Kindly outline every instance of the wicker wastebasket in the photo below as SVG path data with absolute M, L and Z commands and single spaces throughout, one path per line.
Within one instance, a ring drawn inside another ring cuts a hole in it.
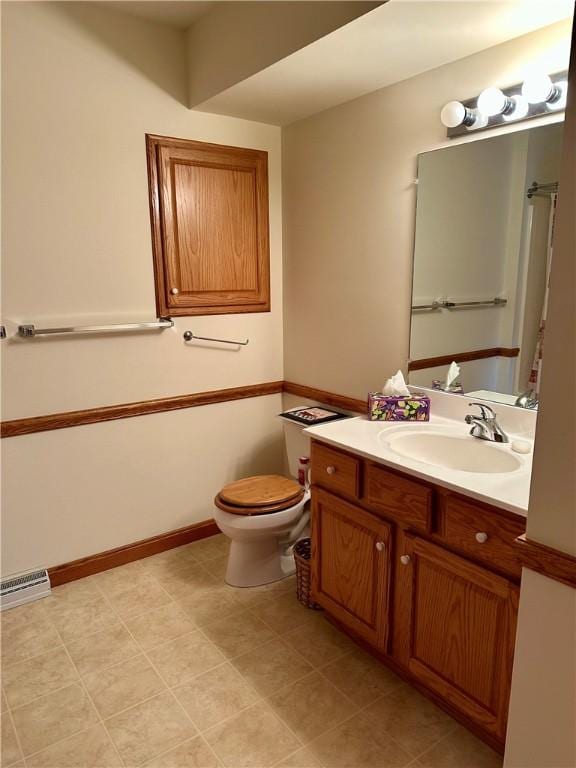
M 298 600 L 305 606 L 314 610 L 321 610 L 321 606 L 314 602 L 311 597 L 311 542 L 310 538 L 303 538 L 295 544 L 293 551 L 296 567 L 297 595 Z

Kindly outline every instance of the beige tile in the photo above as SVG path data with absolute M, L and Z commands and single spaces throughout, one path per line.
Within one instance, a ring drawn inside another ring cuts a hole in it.
M 232 663 L 257 691 L 264 695 L 268 695 L 296 681 L 312 671 L 312 667 L 300 656 L 279 639 L 274 639 L 268 643 L 234 659 Z
M 195 559 L 201 562 L 213 559 L 219 556 L 223 556 L 228 554 L 230 543 L 229 539 L 222 534 L 220 534 L 189 544 L 186 548 Z
M 63 739 L 89 727 L 97 721 L 97 715 L 86 694 L 80 685 L 75 684 L 42 697 L 12 711 L 15 724 L 25 755 L 31 754 L 41 750 Z
M 139 561 L 145 570 L 155 576 L 162 574 L 168 574 L 173 571 L 182 568 L 183 566 L 195 564 L 197 562 L 191 551 L 186 547 L 181 547 L 172 549 L 144 559 Z
M 266 603 L 272 596 L 291 592 L 295 594 L 295 577 L 288 577 L 288 578 L 257 587 L 243 588 L 232 587 L 228 585 L 225 586 L 233 596 L 242 604 L 249 609 Z
M 356 648 L 353 642 L 345 635 L 330 624 L 321 615 L 313 615 L 311 619 L 300 627 L 284 634 L 283 638 L 294 648 L 298 651 L 314 666 L 319 667 L 342 656 L 347 652 Z
M 98 599 L 102 597 L 102 593 L 97 586 L 94 577 L 90 576 L 53 588 L 50 595 L 45 599 L 44 604 L 49 611 L 56 607 L 60 607 L 65 605 L 69 607 L 76 606 L 81 606 Z
M 188 714 L 199 730 L 204 731 L 252 704 L 258 700 L 258 695 L 230 664 L 224 664 L 193 679 L 174 689 L 175 694 Z
M 84 679 L 85 686 L 102 718 L 107 718 L 165 690 L 165 685 L 150 663 L 144 656 L 140 655 L 113 667 L 88 675 Z
M 187 597 L 177 598 L 177 603 L 196 625 L 201 627 L 209 623 L 241 614 L 245 609 L 235 598 L 228 593 L 225 587 L 215 587 L 210 590 L 197 593 L 193 590 Z
M 187 741 L 175 748 L 146 764 L 146 768 L 215 768 L 220 765 L 214 753 L 200 735 Z
M 314 740 L 309 744 L 309 748 L 319 759 L 324 768 L 402 768 L 410 763 L 413 758 L 387 735 L 360 713 Z
M 311 611 L 298 602 L 296 595 L 289 592 L 278 594 L 272 593 L 271 597 L 264 603 L 253 608 L 254 613 L 269 626 L 278 633 L 284 633 L 296 628 L 304 624 L 310 620 L 311 615 Z
M 376 727 L 389 733 L 398 744 L 415 757 L 434 744 L 456 727 L 455 721 L 412 688 L 408 686 L 402 686 L 396 691 L 370 705 L 365 711 Z
M 96 633 L 118 623 L 119 619 L 103 597 L 89 603 L 81 605 L 70 605 L 64 604 L 56 606 L 52 609 L 51 618 L 65 643 L 74 641 L 82 637 Z
M 102 725 L 97 725 L 87 730 L 83 731 L 42 751 L 27 759 L 28 768 L 122 768 L 123 764 L 107 733 Z
M 150 659 L 170 687 L 177 685 L 224 662 L 226 658 L 216 647 L 199 632 L 192 632 L 166 644 L 159 646 L 148 653 Z
M 139 704 L 105 721 L 106 727 L 127 766 L 138 766 L 172 748 L 196 734 L 195 729 L 173 697 L 171 693 L 167 692 Z
M 320 764 L 307 747 L 302 747 L 290 756 L 282 760 L 274 766 L 276 768 L 319 768 Z
M 0 613 L 0 623 L 2 628 L 2 632 L 19 625 L 21 626 L 47 618 L 46 601 L 46 597 L 39 600 L 13 608 L 5 610 Z
M 358 708 L 318 673 L 314 672 L 291 686 L 275 693 L 267 699 L 270 705 L 302 741 L 309 741 L 338 723 L 350 717 Z
M 147 577 L 137 585 L 116 593 L 109 596 L 109 602 L 117 613 L 124 619 L 134 617 L 160 607 L 171 602 L 171 598 L 167 593 L 154 579 Z
M 193 623 L 176 604 L 172 603 L 126 621 L 127 627 L 144 649 L 149 649 L 192 631 L 196 628 Z
M 173 599 L 182 600 L 213 594 L 215 590 L 224 588 L 221 581 L 207 571 L 200 564 L 189 564 L 183 567 L 177 567 L 167 573 L 160 574 L 155 577 L 159 583 Z
M 62 641 L 56 629 L 47 617 L 43 616 L 29 620 L 19 620 L 8 622 L 2 622 L 2 665 L 7 666 L 19 662 L 62 645 Z M 6 612 L 8 615 L 21 609 L 17 608 Z
M 78 676 L 76 670 L 64 648 L 59 648 L 55 650 L 16 664 L 6 668 L 3 674 L 3 683 L 10 706 L 17 707 L 26 703 L 37 697 L 47 694 L 77 680 Z
M 0 727 L 1 731 L 0 736 L 0 763 L 3 768 L 7 768 L 22 758 L 22 756 L 9 714 L 7 713 L 1 715 Z
M 222 555 L 209 560 L 203 561 L 203 565 L 208 572 L 223 582 L 224 580 L 228 562 L 228 554 Z
M 243 614 L 235 615 L 231 620 L 225 619 L 206 625 L 203 630 L 219 649 L 229 658 L 241 655 L 272 639 L 274 635 L 270 629 L 259 619 L 250 613 L 247 612 Z
M 502 768 L 503 758 L 464 728 L 458 725 L 456 728 L 430 749 L 418 757 L 418 764 L 424 768 Z
M 300 746 L 297 739 L 263 702 L 260 702 L 207 732 L 205 736 L 208 742 L 227 768 L 267 768 L 293 752 Z
M 1 708 L 0 708 L 2 713 L 6 711 L 8 707 L 6 696 L 3 689 L 2 688 L 1 695 Z
M 140 561 L 136 561 L 93 575 L 94 582 L 104 593 L 108 597 L 124 591 L 128 588 L 132 588 L 146 582 L 150 576 L 149 572 L 146 570 Z
M 381 696 L 385 695 L 403 685 L 402 681 L 383 664 L 359 649 L 334 661 L 321 669 L 322 673 L 340 690 L 361 707 L 367 706 Z
M 67 648 L 75 664 L 82 675 L 100 670 L 118 663 L 136 655 L 140 652 L 140 648 L 135 642 L 128 631 L 120 623 L 110 628 L 67 644 Z

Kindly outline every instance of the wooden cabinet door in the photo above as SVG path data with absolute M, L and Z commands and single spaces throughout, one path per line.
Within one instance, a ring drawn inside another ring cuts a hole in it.
M 268 311 L 270 307 L 267 152 L 147 135 L 150 202 L 152 220 L 157 306 L 160 315 L 189 315 Z
M 312 534 L 312 588 L 314 599 L 339 621 L 374 646 L 384 649 L 387 637 L 390 548 L 391 544 L 391 530 L 389 524 L 359 508 L 338 498 L 323 490 L 313 488 Z
M 395 598 L 397 602 L 396 619 L 401 625 L 395 633 L 395 640 L 402 639 L 395 653 L 413 676 L 487 730 L 502 739 L 505 735 L 514 647 L 518 591 L 514 584 L 439 547 L 416 537 L 403 536 L 403 546 L 399 546 Z

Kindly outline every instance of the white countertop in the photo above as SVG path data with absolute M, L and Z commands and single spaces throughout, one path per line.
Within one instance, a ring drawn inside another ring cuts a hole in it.
M 407 473 L 417 478 L 433 482 L 443 487 L 525 517 L 528 507 L 532 461 L 532 452 L 525 454 L 513 453 L 520 464 L 519 468 L 511 472 L 497 472 L 485 473 L 464 471 L 440 466 L 402 455 L 394 450 L 387 442 L 388 433 L 404 429 L 421 430 L 449 429 L 451 433 L 463 439 L 479 440 L 469 435 L 470 427 L 462 421 L 436 415 L 432 412 L 430 422 L 396 422 L 370 421 L 365 417 L 350 418 L 304 429 L 305 434 L 312 438 L 360 455 L 371 460 Z M 515 434 L 506 429 L 510 440 L 508 444 L 486 443 L 490 450 L 512 452 L 511 443 L 517 438 L 526 442 L 527 436 L 522 430 Z

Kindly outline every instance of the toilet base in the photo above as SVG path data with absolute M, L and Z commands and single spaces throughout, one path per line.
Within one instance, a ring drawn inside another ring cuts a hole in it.
M 284 579 L 295 572 L 295 565 L 293 556 L 290 548 L 286 554 L 282 552 L 276 539 L 258 539 L 254 541 L 231 541 L 225 578 L 226 583 L 235 587 L 253 587 L 260 586 Z

